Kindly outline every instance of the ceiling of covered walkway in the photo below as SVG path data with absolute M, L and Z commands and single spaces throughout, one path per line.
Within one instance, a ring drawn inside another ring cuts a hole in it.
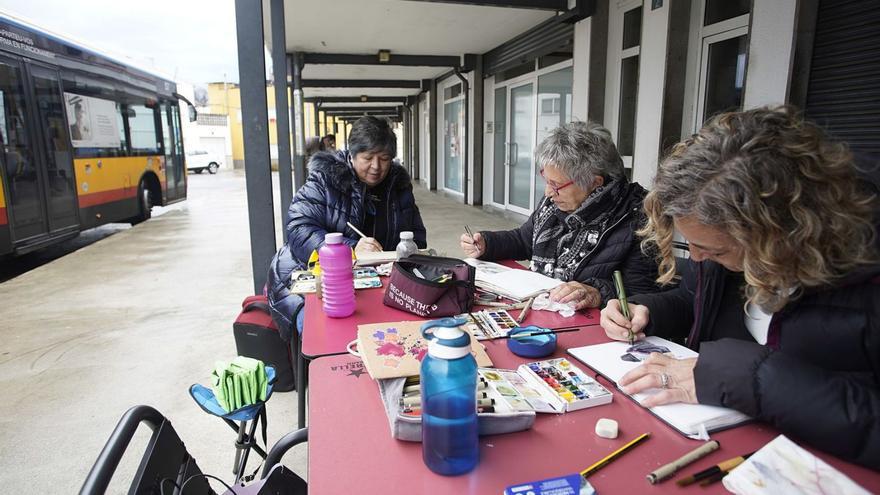
M 421 92 L 421 80 L 436 78 L 451 71 L 453 61 L 462 66 L 463 54 L 483 54 L 566 10 L 569 1 L 565 0 L 457 0 L 437 1 L 415 0 L 284 0 L 284 11 L 286 46 L 287 53 L 304 53 L 303 80 L 303 93 L 307 100 L 320 99 L 322 109 L 400 106 L 405 101 L 369 101 L 378 98 L 415 96 Z M 264 26 L 267 47 L 271 49 L 270 0 L 263 0 Z M 391 52 L 389 63 L 379 64 L 379 50 Z M 353 65 L 339 55 L 359 55 Z M 361 102 L 362 95 L 367 97 L 367 102 Z

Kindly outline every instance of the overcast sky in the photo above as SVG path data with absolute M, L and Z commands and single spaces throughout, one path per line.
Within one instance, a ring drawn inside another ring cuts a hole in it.
M 224 80 L 238 82 L 234 0 L 155 0 L 141 1 L 119 0 L 0 0 L 0 11 L 23 18 L 40 27 L 85 43 L 95 48 L 158 70 L 179 82 L 198 84 Z

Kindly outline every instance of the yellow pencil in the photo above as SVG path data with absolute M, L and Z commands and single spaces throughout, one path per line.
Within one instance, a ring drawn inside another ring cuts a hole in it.
M 634 447 L 649 437 L 651 433 L 644 433 L 605 457 L 579 473 L 585 478 L 588 477 L 621 455 Z

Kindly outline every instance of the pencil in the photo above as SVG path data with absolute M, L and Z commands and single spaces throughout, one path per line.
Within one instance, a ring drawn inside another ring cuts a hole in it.
M 357 228 L 352 224 L 350 222 L 346 222 L 347 226 L 350 228 L 361 237 L 363 238 L 367 238 L 368 236 L 366 235 Z
M 613 279 L 617 294 L 622 314 L 630 321 L 632 318 L 629 311 L 626 293 L 621 273 L 619 270 L 615 270 L 613 274 Z M 629 330 L 629 339 L 630 345 L 633 345 L 635 339 L 635 335 L 631 328 Z
M 630 450 L 645 440 L 650 437 L 650 433 L 644 433 L 597 462 L 580 472 L 582 477 L 586 478 L 593 474 L 597 471 L 617 458 L 626 452 Z
M 466 232 L 470 238 L 471 239 L 471 243 L 475 245 L 475 240 L 473 235 L 468 225 L 466 224 L 465 223 L 464 228 Z
M 518 324 L 522 323 L 529 311 L 534 301 L 534 297 L 531 297 L 526 303 L 516 321 Z

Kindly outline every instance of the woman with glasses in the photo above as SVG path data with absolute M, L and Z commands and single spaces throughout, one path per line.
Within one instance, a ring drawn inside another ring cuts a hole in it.
M 642 253 L 634 231 L 644 225 L 642 202 L 647 192 L 639 184 L 629 182 L 624 174 L 623 163 L 608 130 L 593 122 L 572 122 L 556 128 L 536 149 L 536 162 L 546 183 L 544 198 L 522 227 L 508 231 L 475 233 L 473 238 L 464 233 L 459 241 L 466 256 L 487 260 L 513 259 L 530 261 L 530 269 L 566 282 L 550 293 L 551 299 L 563 303 L 572 303 L 577 310 L 604 306 L 607 301 L 616 297 L 612 276 L 614 270 L 621 270 L 628 294 L 633 294 L 656 291 L 657 264 L 650 258 Z

